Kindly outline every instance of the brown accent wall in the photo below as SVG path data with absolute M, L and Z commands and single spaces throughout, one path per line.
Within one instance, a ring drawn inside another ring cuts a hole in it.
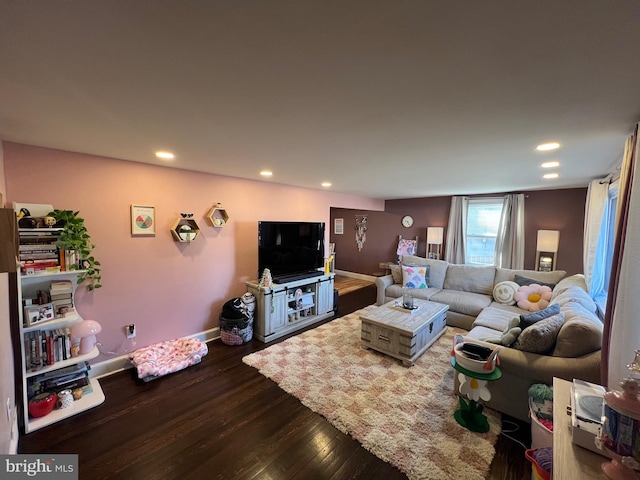
M 446 235 L 451 200 L 451 196 L 393 200 L 386 200 L 384 212 L 335 208 L 331 208 L 330 217 L 330 241 L 336 244 L 336 269 L 371 275 L 380 271 L 379 262 L 396 261 L 396 249 L 399 235 L 410 239 L 417 235 L 419 241 L 418 254 L 423 257 L 426 253 L 426 229 L 430 226 L 444 227 Z M 525 268 L 533 269 L 535 264 L 537 231 L 541 229 L 560 230 L 560 243 L 556 268 L 566 270 L 568 274 L 582 273 L 582 237 L 586 196 L 587 188 L 575 188 L 573 189 L 531 191 L 524 192 L 527 196 L 525 203 Z M 355 239 L 355 215 L 367 215 L 367 237 L 362 251 L 358 251 Z M 344 221 L 344 234 L 338 236 L 334 232 L 334 220 L 341 217 Z M 404 215 L 411 215 L 414 219 L 414 225 L 409 228 L 402 227 L 401 220 Z M 498 193 L 486 196 L 505 195 Z

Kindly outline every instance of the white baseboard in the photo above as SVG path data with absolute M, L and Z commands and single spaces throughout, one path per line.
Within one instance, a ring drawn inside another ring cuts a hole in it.
M 133 367 L 132 366 L 128 359 L 128 354 L 124 354 L 104 361 L 91 364 L 90 377 L 95 378 L 101 378 Z M 196 338 L 206 343 L 220 338 L 220 331 L 218 327 L 191 335 L 184 338 Z
M 337 275 L 353 278 L 369 281 L 374 282 L 377 277 L 375 276 L 363 274 L 351 272 L 339 270 L 335 270 L 334 273 Z

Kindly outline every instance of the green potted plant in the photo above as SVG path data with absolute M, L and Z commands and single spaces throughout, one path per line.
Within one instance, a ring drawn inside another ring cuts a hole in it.
M 78 277 L 78 284 L 87 281 L 87 290 L 91 291 L 102 286 L 100 283 L 101 277 L 100 262 L 96 260 L 92 253 L 95 246 L 92 242 L 84 223 L 84 219 L 78 216 L 79 212 L 77 211 L 55 209 L 47 215 L 56 218 L 56 227 L 61 227 L 63 230 L 57 242 L 60 249 L 65 251 L 75 251 L 79 259 L 82 270 Z M 78 264 L 70 265 L 70 269 L 78 269 Z

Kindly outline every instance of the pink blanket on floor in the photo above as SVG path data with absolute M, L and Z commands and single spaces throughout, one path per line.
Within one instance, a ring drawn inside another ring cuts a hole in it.
M 202 357 L 208 353 L 208 349 L 207 345 L 199 340 L 192 338 L 183 338 L 179 339 L 166 341 L 155 344 L 136 350 L 129 356 L 132 363 L 137 369 L 138 377 L 142 379 L 150 377 L 154 378 L 178 371 L 200 362 Z

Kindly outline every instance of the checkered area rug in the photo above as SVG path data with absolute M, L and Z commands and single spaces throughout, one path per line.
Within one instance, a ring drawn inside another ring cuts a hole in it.
M 491 431 L 484 434 L 470 432 L 456 423 L 453 416 L 460 404 L 453 391 L 453 369 L 449 362 L 453 336 L 462 330 L 449 327 L 444 335 L 410 368 L 405 367 L 397 360 L 374 351 L 361 348 L 359 315 L 375 307 L 370 306 L 242 358 L 243 362 L 257 369 L 313 411 L 322 415 L 339 430 L 354 437 L 368 450 L 383 460 L 392 464 L 412 479 L 442 480 L 447 479 L 485 479 L 495 452 L 494 446 L 500 431 L 500 414 L 486 409 Z

